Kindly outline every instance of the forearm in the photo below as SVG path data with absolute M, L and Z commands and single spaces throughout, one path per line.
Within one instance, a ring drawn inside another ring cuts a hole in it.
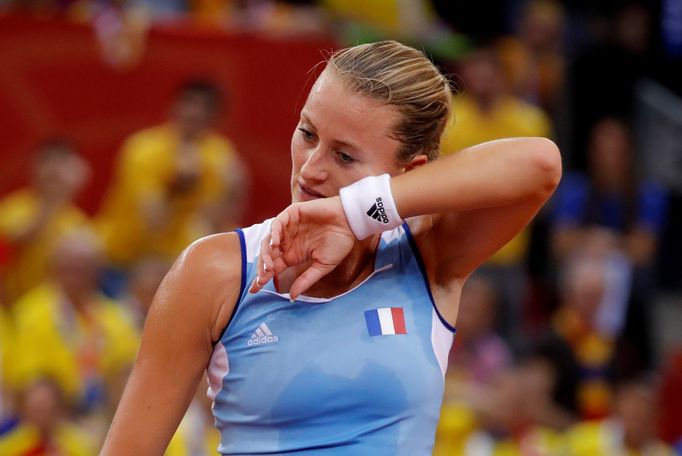
M 465 149 L 460 152 L 391 179 L 391 190 L 400 215 L 404 218 L 420 215 L 461 211 L 505 206 L 537 200 L 540 205 L 549 197 L 558 184 L 561 173 L 561 157 L 555 144 L 545 138 L 515 138 L 490 142 Z

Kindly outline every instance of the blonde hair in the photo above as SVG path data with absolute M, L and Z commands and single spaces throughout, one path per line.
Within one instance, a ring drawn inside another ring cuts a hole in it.
M 449 116 L 451 107 L 451 89 L 448 81 L 422 52 L 394 41 L 383 41 L 374 43 L 360 45 L 340 50 L 332 54 L 328 60 L 328 66 L 335 70 L 355 93 L 368 96 L 396 107 L 403 117 L 394 128 L 395 138 L 402 144 L 397 158 L 402 162 L 407 162 L 419 154 L 425 154 L 430 161 L 436 159 L 440 152 L 440 139 Z

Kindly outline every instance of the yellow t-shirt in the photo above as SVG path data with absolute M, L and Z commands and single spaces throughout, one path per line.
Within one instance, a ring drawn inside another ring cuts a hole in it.
M 614 422 L 609 420 L 586 422 L 577 424 L 566 432 L 565 442 L 566 446 L 563 455 L 568 456 L 674 456 L 673 450 L 662 442 L 657 441 L 651 442 L 643 451 L 635 451 L 624 448 L 621 437 L 622 432 Z
M 88 385 L 97 384 L 117 378 L 131 366 L 137 353 L 139 337 L 131 316 L 122 306 L 102 296 L 94 296 L 89 319 L 73 311 L 70 305 L 64 303 L 62 296 L 54 285 L 46 281 L 26 294 L 17 301 L 14 307 L 16 326 L 14 369 L 18 389 L 38 378 L 47 376 L 55 380 L 69 398 L 81 401 Z
M 436 433 L 436 437 L 433 452 L 433 456 L 450 456 L 455 455 L 470 456 L 522 456 L 528 454 L 539 456 L 560 456 L 563 445 L 563 437 L 557 432 L 547 428 L 537 426 L 532 428 L 523 434 L 518 441 L 511 438 L 496 440 L 478 429 L 478 423 L 474 411 L 461 402 L 451 404 L 444 404 Z
M 174 176 L 176 168 L 176 153 L 179 142 L 177 133 L 172 125 L 167 124 L 138 132 L 127 139 L 120 154 L 114 179 L 97 219 L 99 231 L 104 242 L 109 259 L 120 266 L 128 266 L 137 259 L 146 256 L 158 256 L 172 260 L 189 244 L 207 233 L 207 228 L 202 222 L 203 211 L 209 206 L 223 201 L 230 190 L 228 186 L 228 175 L 231 162 L 236 159 L 233 147 L 229 141 L 215 133 L 207 134 L 196 144 L 200 157 L 200 170 L 198 184 L 185 194 L 172 198 L 169 219 L 162 230 L 153 230 L 148 226 L 142 213 L 144 200 L 166 198 L 167 189 Z
M 35 239 L 29 243 L 17 246 L 15 257 L 7 272 L 6 285 L 9 301 L 12 302 L 22 294 L 34 287 L 45 277 L 50 254 L 57 241 L 65 234 L 75 230 L 90 226 L 90 222 L 86 214 L 74 205 L 66 205 L 58 210 L 37 235 Z M 30 226 L 37 215 L 40 202 L 35 192 L 30 189 L 22 189 L 10 194 L 0 201 L 0 236 L 6 237 L 10 242 Z
M 503 98 L 490 113 L 482 113 L 472 99 L 465 95 L 453 99 L 454 115 L 448 123 L 441 139 L 441 150 L 443 154 L 453 153 L 465 148 L 488 141 L 510 137 L 522 137 L 535 136 L 548 137 L 551 133 L 551 123 L 546 114 L 539 108 L 512 97 Z M 509 265 L 523 261 L 528 249 L 529 237 L 529 229 L 525 229 L 489 258 L 488 263 L 496 265 Z
M 63 423 L 55 430 L 52 443 L 56 446 L 57 453 L 61 456 L 93 456 L 97 454 L 94 442 L 90 438 L 87 434 L 75 426 L 67 423 Z M 5 456 L 24 456 L 28 454 L 44 454 L 37 450 L 42 447 L 41 437 L 36 429 L 28 425 L 21 424 L 4 435 L 0 437 L 0 455 Z
M 405 3 L 398 0 L 324 0 L 321 4 L 334 16 L 349 21 L 369 26 L 379 31 L 393 36 L 408 33 L 413 23 L 433 17 L 433 15 L 428 2 L 421 1 Z
M 437 427 L 434 447 L 432 452 L 433 456 L 447 456 L 464 454 L 464 450 L 468 436 L 477 429 L 478 423 L 474 411 L 465 404 L 458 402 L 452 403 L 444 403 L 442 407 L 439 422 Z

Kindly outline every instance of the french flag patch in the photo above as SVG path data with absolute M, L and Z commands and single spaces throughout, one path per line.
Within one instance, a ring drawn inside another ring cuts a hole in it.
M 368 332 L 369 336 L 393 335 L 402 334 L 406 334 L 405 320 L 404 319 L 403 308 L 399 307 L 392 307 L 390 308 L 383 308 L 368 310 L 364 312 Z

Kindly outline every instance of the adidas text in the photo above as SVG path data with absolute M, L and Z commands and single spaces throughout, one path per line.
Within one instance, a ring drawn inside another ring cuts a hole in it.
M 265 336 L 261 337 L 252 337 L 247 343 L 248 346 L 264 344 L 275 342 L 279 340 L 279 336 Z
M 278 336 L 272 334 L 269 328 L 265 322 L 262 322 L 247 342 L 248 347 L 249 346 L 267 344 L 269 343 L 278 342 L 279 338 Z

